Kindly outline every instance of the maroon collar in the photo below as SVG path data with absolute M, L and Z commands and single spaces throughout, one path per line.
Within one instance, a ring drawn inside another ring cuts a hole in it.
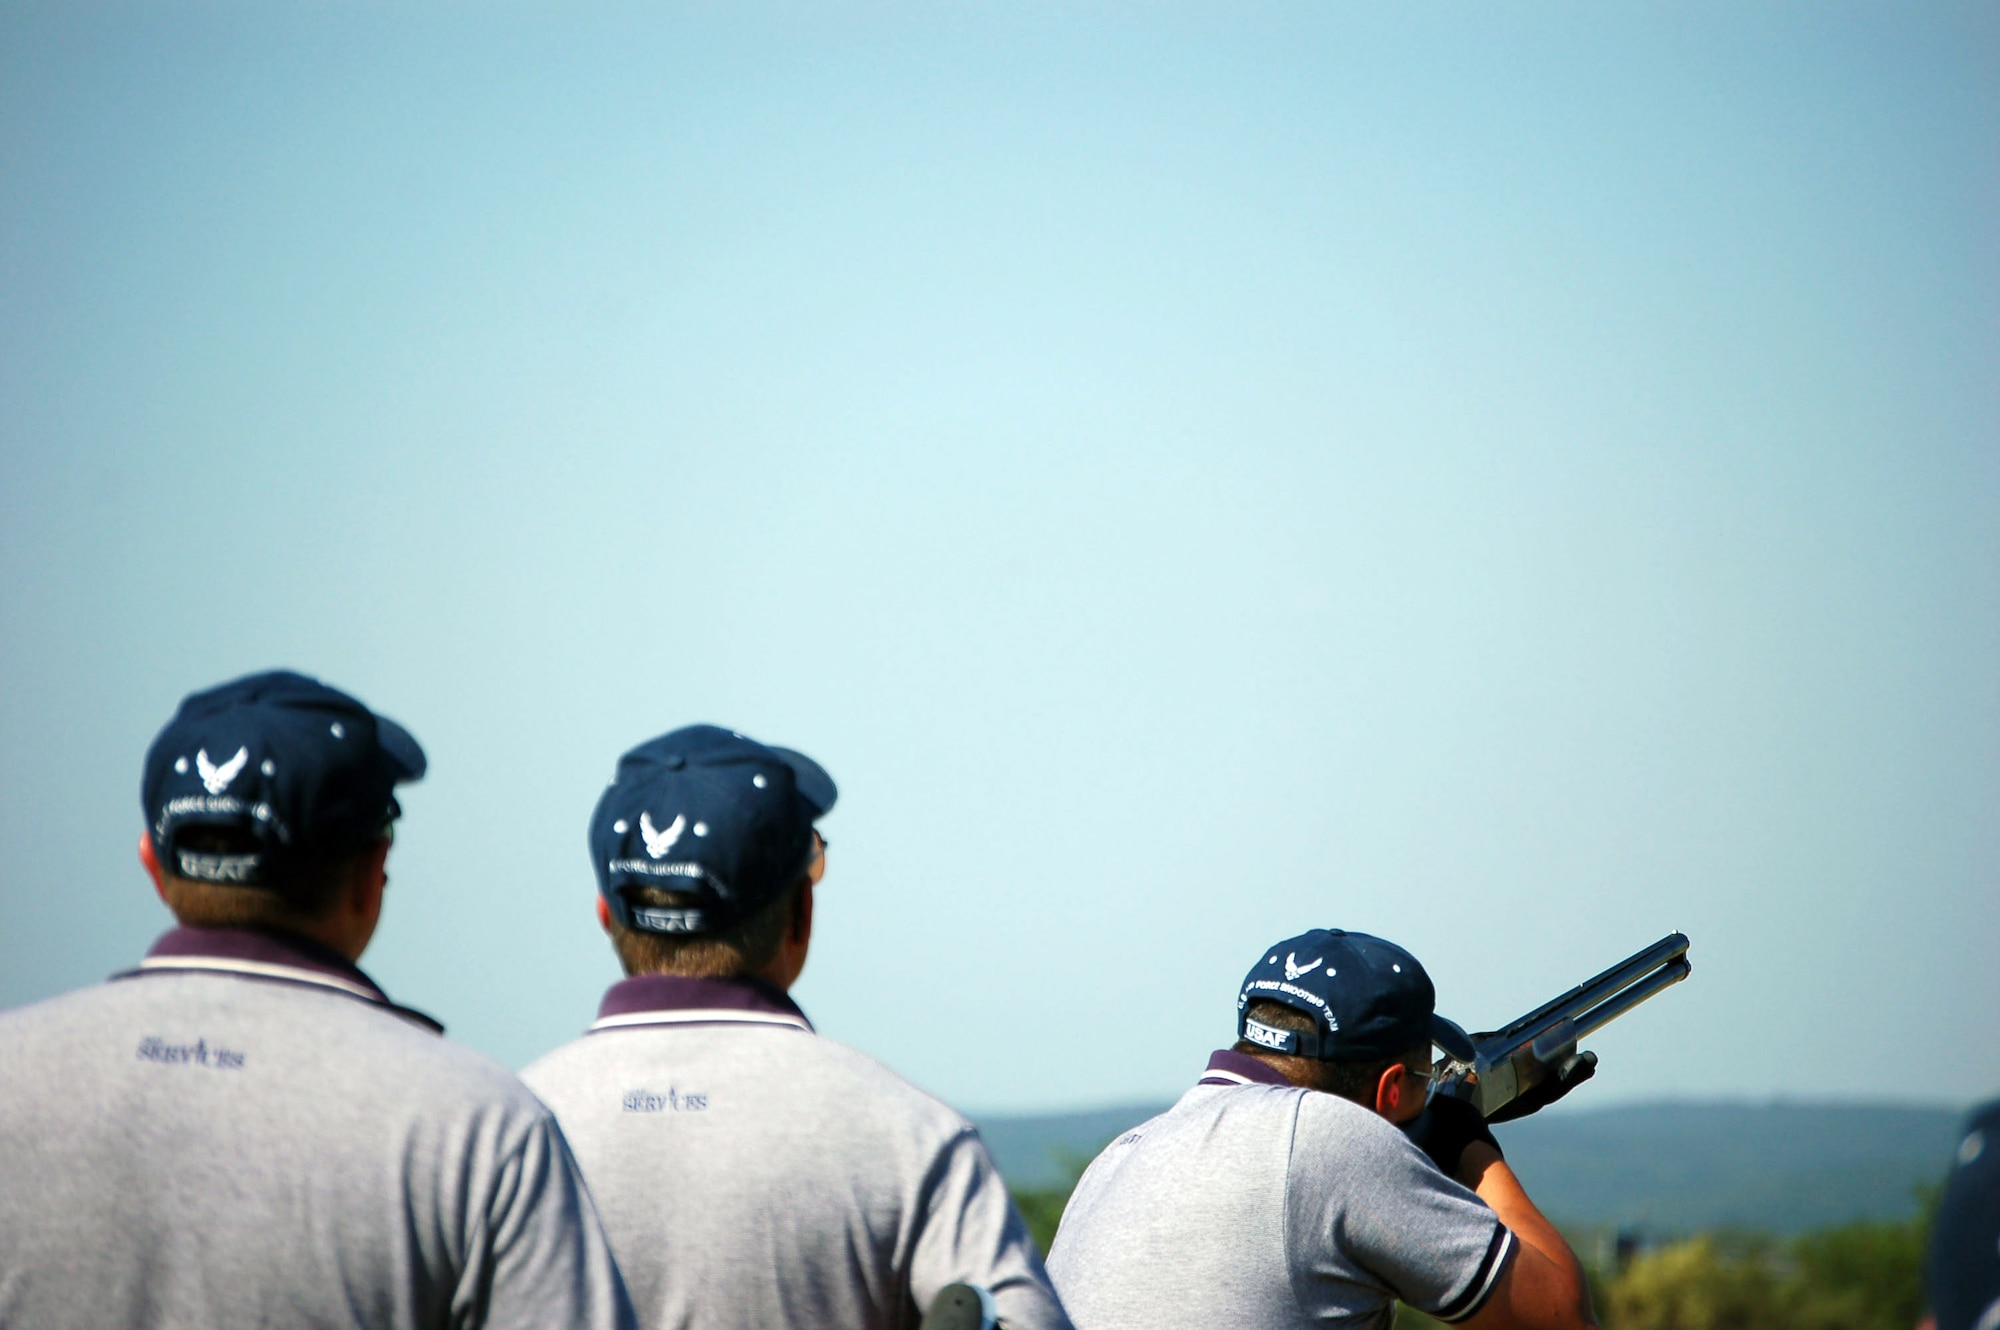
M 661 975 L 639 975 L 617 982 L 607 991 L 590 1032 L 638 1026 L 699 1024 L 719 1024 L 780 1026 L 811 1032 L 814 1028 L 785 991 L 764 980 L 752 977 L 722 979 Z
M 305 936 L 285 931 L 180 926 L 158 938 L 140 965 L 113 978 L 129 978 L 161 973 L 194 971 L 312 986 L 337 991 L 388 1009 L 441 1034 L 444 1027 L 427 1015 L 393 1003 L 366 974 L 332 948 Z
M 1218 1050 L 1212 1054 L 1207 1065 L 1206 1073 L 1197 1083 L 1203 1085 L 1223 1085 L 1262 1084 L 1288 1086 L 1293 1084 L 1274 1068 L 1256 1057 L 1227 1050 Z

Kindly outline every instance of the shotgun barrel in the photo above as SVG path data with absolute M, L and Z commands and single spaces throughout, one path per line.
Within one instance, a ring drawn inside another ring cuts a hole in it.
M 1487 1118 L 1552 1075 L 1557 1064 L 1577 1051 L 1578 1041 L 1691 974 L 1688 937 L 1675 932 L 1496 1031 L 1471 1035 L 1444 1050 L 1447 1055 L 1435 1092 L 1467 1099 Z

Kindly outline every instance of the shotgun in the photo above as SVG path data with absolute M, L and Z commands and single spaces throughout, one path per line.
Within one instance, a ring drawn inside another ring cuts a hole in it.
M 1445 1056 L 1433 1093 L 1467 1100 L 1488 1120 L 1507 1120 L 1504 1109 L 1548 1080 L 1566 1060 L 1577 1054 L 1578 1041 L 1690 974 L 1689 939 L 1677 931 L 1496 1031 L 1469 1035 L 1447 1020 L 1437 1042 Z

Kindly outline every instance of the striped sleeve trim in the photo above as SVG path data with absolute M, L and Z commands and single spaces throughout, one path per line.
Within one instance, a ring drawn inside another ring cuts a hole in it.
M 1496 1222 L 1494 1236 L 1475 1276 L 1462 1294 L 1429 1314 L 1440 1321 L 1454 1323 L 1470 1318 L 1484 1305 L 1518 1251 L 1518 1240 L 1504 1224 Z

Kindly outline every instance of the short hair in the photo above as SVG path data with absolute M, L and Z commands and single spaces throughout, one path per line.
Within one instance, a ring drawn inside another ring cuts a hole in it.
M 1241 1039 L 1233 1045 L 1233 1051 L 1261 1058 L 1298 1084 L 1346 1099 L 1371 1110 L 1375 1108 L 1377 1086 L 1383 1073 L 1394 1064 L 1428 1063 L 1430 1051 L 1428 1043 L 1394 1057 L 1361 1061 L 1325 1060 L 1278 1053 Z M 1317 1018 L 1290 1005 L 1267 999 L 1250 1002 L 1246 1015 L 1262 1024 L 1304 1034 L 1318 1030 Z
M 356 858 L 373 850 L 373 842 L 336 854 L 290 853 L 271 866 L 271 881 L 257 884 L 226 883 L 188 878 L 177 873 L 178 862 L 162 862 L 163 892 L 168 907 L 181 924 L 194 927 L 291 928 L 324 920 L 336 910 Z M 185 827 L 176 838 L 174 850 L 228 856 L 266 853 L 266 845 L 245 829 L 218 827 Z
M 770 901 L 727 927 L 706 933 L 662 933 L 636 929 L 612 919 L 608 925 L 613 946 L 627 975 L 662 974 L 701 978 L 736 978 L 760 972 L 776 957 L 791 921 L 794 903 L 809 879 L 803 874 Z M 627 902 L 641 908 L 684 910 L 711 904 L 696 894 L 643 886 L 623 887 Z

